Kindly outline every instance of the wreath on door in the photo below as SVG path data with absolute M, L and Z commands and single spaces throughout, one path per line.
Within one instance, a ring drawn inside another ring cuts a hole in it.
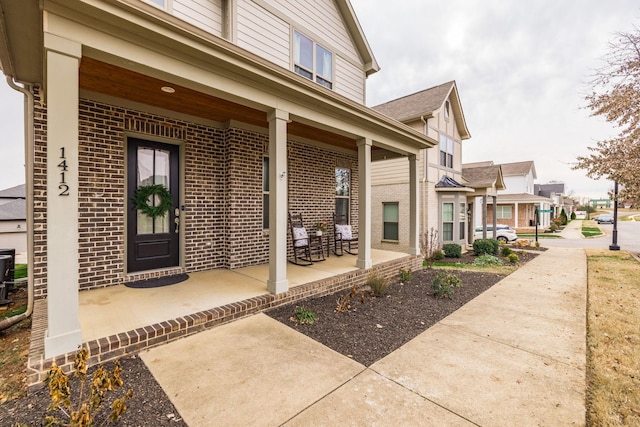
M 160 184 L 150 185 L 142 186 L 136 189 L 133 201 L 137 210 L 139 210 L 144 214 L 152 218 L 161 217 L 165 215 L 172 207 L 173 204 L 171 195 L 166 187 Z

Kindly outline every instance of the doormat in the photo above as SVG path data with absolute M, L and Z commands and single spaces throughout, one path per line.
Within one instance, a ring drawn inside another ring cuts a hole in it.
M 124 283 L 126 287 L 135 288 L 152 288 L 166 286 L 176 284 L 185 281 L 190 277 L 186 274 L 178 274 L 176 275 L 145 279 L 131 282 Z

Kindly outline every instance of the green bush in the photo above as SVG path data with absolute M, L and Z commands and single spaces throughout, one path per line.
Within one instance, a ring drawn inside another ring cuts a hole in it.
M 506 246 L 503 246 L 500 251 L 500 252 L 503 257 L 507 257 L 513 253 L 512 249 Z
M 433 260 L 442 260 L 445 256 L 444 252 L 441 250 L 439 250 L 433 253 Z
M 377 297 L 384 295 L 386 293 L 389 286 L 389 282 L 382 277 L 375 275 L 370 275 L 367 279 L 366 283 L 370 288 L 373 295 Z
M 305 307 L 297 307 L 294 312 L 294 316 L 293 320 L 298 323 L 303 324 L 307 324 L 311 325 L 317 320 L 318 316 L 311 310 Z
M 480 256 L 488 254 L 489 255 L 497 255 L 499 250 L 499 242 L 495 239 L 476 239 L 473 243 L 473 248 L 475 256 Z
M 454 293 L 454 287 L 462 287 L 462 283 L 458 277 L 451 273 L 437 272 L 432 283 L 432 289 L 436 298 L 441 298 L 446 297 L 451 299 Z
M 410 283 L 412 279 L 412 270 L 410 269 L 406 270 L 402 267 L 399 271 L 399 277 L 401 282 L 404 283 Z
M 458 244 L 452 243 L 448 243 L 450 244 L 445 244 L 443 245 L 443 249 L 445 257 L 450 258 L 460 258 L 462 254 L 462 249 L 460 245 Z
M 576 216 L 575 212 L 572 212 L 570 218 L 572 220 L 576 220 Z
M 487 254 L 480 256 L 474 260 L 474 265 L 484 267 L 490 265 L 503 265 L 503 261 L 495 256 L 491 255 L 485 255 Z
M 510 253 L 506 258 L 510 264 L 516 264 L 519 262 L 519 258 L 517 254 L 513 253 Z

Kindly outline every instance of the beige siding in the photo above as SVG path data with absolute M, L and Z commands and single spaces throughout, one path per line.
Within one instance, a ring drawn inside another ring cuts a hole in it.
M 274 63 L 279 66 L 290 69 L 290 28 L 288 24 L 278 17 L 261 7 L 251 0 L 238 0 L 237 45 L 250 51 L 261 57 Z
M 221 36 L 222 32 L 222 0 L 173 0 L 173 14 L 177 17 L 216 36 Z
M 381 185 L 372 187 L 371 214 L 372 225 L 371 244 L 372 248 L 379 249 L 402 252 L 407 252 L 409 244 L 409 205 L 410 201 L 409 186 L 402 184 L 395 184 L 393 185 Z M 399 240 L 396 242 L 383 241 L 383 203 L 398 203 L 399 219 Z
M 288 69 L 292 69 L 292 59 L 291 40 L 293 29 L 298 30 L 334 54 L 334 66 L 333 87 L 336 92 L 357 102 L 365 104 L 365 84 L 366 78 L 362 61 L 338 10 L 332 0 L 238 0 L 238 45 L 253 52 L 262 57 Z
M 335 92 L 340 94 L 356 102 L 364 104 L 365 102 L 365 87 L 364 83 L 365 77 L 364 72 L 352 63 L 345 61 L 342 57 L 338 56 L 336 59 L 335 74 L 336 75 L 334 88 Z
M 339 53 L 352 61 L 361 62 L 359 56 L 340 14 L 333 0 L 261 0 L 289 18 L 291 24 L 307 34 L 325 47 Z

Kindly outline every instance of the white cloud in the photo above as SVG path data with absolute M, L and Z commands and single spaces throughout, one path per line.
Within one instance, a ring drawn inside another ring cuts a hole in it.
M 368 105 L 374 105 L 452 80 L 456 80 L 472 138 L 463 143 L 463 162 L 493 160 L 497 163 L 531 160 L 535 161 L 539 184 L 554 180 L 562 181 L 578 195 L 605 196 L 611 185 L 607 180 L 592 181 L 583 172 L 570 170 L 577 156 L 586 154 L 595 141 L 615 134 L 615 129 L 584 109 L 584 95 L 588 90 L 587 82 L 607 50 L 607 45 L 617 31 L 632 31 L 632 25 L 640 15 L 640 5 L 634 0 L 599 1 L 539 0 L 532 2 L 505 0 L 471 1 L 467 0 L 431 1 L 407 0 L 390 3 L 385 0 L 350 0 L 382 70 L 368 79 Z

